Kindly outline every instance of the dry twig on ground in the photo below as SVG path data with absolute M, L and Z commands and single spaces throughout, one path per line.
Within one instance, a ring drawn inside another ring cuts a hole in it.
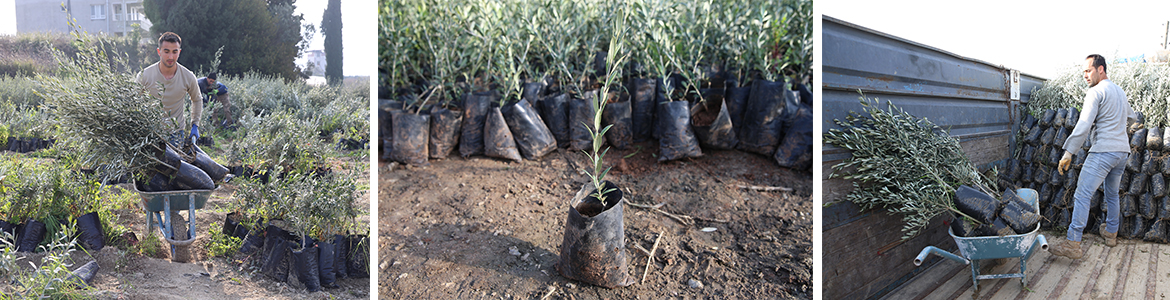
M 793 190 L 792 188 L 782 187 L 764 186 L 746 185 L 736 184 L 735 187 L 742 189 L 747 189 L 759 191 L 766 191 L 770 192 L 773 191 L 792 192 Z
M 644 284 L 650 266 L 653 262 L 654 255 L 653 254 L 658 247 L 660 241 L 665 232 L 660 232 L 652 248 L 649 253 L 646 265 L 640 282 Z

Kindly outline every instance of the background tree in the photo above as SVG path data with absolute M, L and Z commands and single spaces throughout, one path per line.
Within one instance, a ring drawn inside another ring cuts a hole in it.
M 325 76 L 330 85 L 340 84 L 343 78 L 342 48 L 342 23 L 340 7 L 340 0 L 329 0 L 327 8 L 324 13 L 321 25 L 322 32 L 325 37 L 325 41 L 324 45 L 326 56 Z
M 295 79 L 299 72 L 294 60 L 304 50 L 301 22 L 304 18 L 302 14 L 295 14 L 295 0 L 206 0 L 202 1 L 161 0 L 144 2 L 144 13 L 153 24 L 151 34 L 156 37 L 167 31 L 177 32 L 183 39 L 183 51 L 179 62 L 193 71 L 210 70 L 215 51 L 220 47 L 224 47 L 219 68 L 221 73 L 238 75 L 250 71 L 277 75 L 287 79 Z

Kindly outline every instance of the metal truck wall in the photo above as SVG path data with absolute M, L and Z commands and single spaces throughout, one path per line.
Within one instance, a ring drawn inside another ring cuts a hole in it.
M 959 139 L 964 151 L 976 166 L 987 168 L 1008 158 L 1015 138 L 1012 133 L 1021 112 L 1016 107 L 1028 100 L 1032 88 L 1043 84 L 1043 79 L 1021 73 L 1019 100 L 1010 100 L 1010 69 L 961 56 L 826 16 L 822 24 L 822 134 L 839 127 L 833 120 L 842 119 L 851 111 L 862 112 L 859 90 L 868 98 L 877 98 L 884 103 L 889 101 L 915 116 L 927 118 Z M 829 145 L 822 145 L 823 183 L 822 187 L 823 215 L 823 294 L 826 299 L 852 299 L 878 297 L 889 292 L 938 260 L 915 267 L 912 263 L 914 256 L 926 246 L 936 246 L 946 250 L 955 250 L 956 246 L 947 233 L 943 217 L 935 218 L 927 230 L 915 237 L 902 241 L 902 218 L 883 210 L 861 211 L 844 197 L 852 190 L 852 182 L 838 179 L 828 180 L 833 166 L 849 156 L 849 152 Z

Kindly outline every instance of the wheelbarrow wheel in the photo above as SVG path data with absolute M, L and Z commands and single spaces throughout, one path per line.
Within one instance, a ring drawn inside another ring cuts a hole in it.
M 179 241 L 188 239 L 188 229 L 187 223 L 178 211 L 172 211 L 171 214 L 172 234 L 173 240 L 179 240 Z M 172 246 L 174 250 L 171 260 L 174 262 L 178 262 L 185 263 L 191 261 L 189 246 Z

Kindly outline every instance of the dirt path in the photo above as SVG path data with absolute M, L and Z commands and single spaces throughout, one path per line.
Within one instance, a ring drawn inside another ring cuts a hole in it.
M 649 251 L 660 233 L 664 235 L 645 283 L 610 290 L 560 277 L 553 265 L 557 261 L 570 199 L 589 179 L 577 170 L 587 162 L 583 153 L 558 150 L 537 161 L 507 162 L 481 157 L 432 160 L 430 166 L 420 168 L 381 164 L 379 182 L 379 294 L 385 299 L 519 299 L 708 298 L 731 299 L 774 298 L 812 298 L 812 173 L 781 168 L 763 156 L 736 151 L 705 151 L 706 157 L 659 164 L 651 153 L 658 152 L 652 143 L 640 143 L 644 149 L 621 163 L 621 156 L 635 152 L 611 150 L 606 165 L 618 165 L 608 176 L 626 192 L 626 202 L 645 205 L 665 204 L 660 209 L 677 215 L 694 217 L 694 224 L 686 224 L 649 209 L 628 205 L 624 209 L 630 276 L 641 279 Z M 770 192 L 740 189 L 734 184 L 791 187 L 793 192 Z M 714 232 L 701 232 L 704 227 L 716 228 Z

